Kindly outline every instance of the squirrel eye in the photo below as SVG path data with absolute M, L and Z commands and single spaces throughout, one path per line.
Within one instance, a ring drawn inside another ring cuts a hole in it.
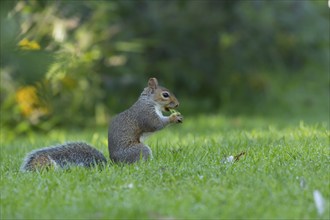
M 170 96 L 168 92 L 163 92 L 162 95 L 164 98 L 169 98 L 169 96 Z

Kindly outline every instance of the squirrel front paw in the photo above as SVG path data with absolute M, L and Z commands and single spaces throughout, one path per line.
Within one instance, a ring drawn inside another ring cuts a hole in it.
M 177 113 L 172 113 L 170 116 L 170 122 L 173 123 L 182 123 L 183 121 L 183 117 L 180 113 L 176 112 Z

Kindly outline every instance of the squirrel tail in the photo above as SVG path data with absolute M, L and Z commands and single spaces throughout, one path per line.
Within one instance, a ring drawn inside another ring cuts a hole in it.
M 24 172 L 29 171 L 34 171 L 42 169 L 48 169 L 52 167 L 56 169 L 57 168 L 67 168 L 71 166 L 78 166 L 89 167 L 104 164 L 108 162 L 102 153 L 88 144 L 81 142 L 70 142 L 65 144 L 44 148 L 40 149 L 30 152 L 25 158 L 20 170 Z

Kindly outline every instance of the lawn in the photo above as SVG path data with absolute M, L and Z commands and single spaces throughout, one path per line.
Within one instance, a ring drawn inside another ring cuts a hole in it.
M 12 140 L 6 138 L 6 131 L 1 131 L 1 219 L 70 219 L 123 218 L 179 219 L 234 218 L 272 218 L 293 219 L 328 218 L 330 214 L 329 205 L 330 192 L 329 185 L 329 125 L 328 119 L 319 122 L 311 120 L 247 117 L 227 117 L 219 116 L 186 117 L 184 124 L 169 127 L 149 138 L 146 143 L 152 148 L 154 157 L 152 161 L 125 166 L 111 165 L 102 170 L 96 169 L 73 168 L 69 170 L 27 173 L 21 173 L 19 169 L 24 155 L 31 150 L 58 143 L 75 140 L 83 140 L 98 148 L 108 157 L 107 146 L 106 128 L 86 131 L 67 131 L 61 130 L 53 131 L 46 135 L 34 133 Z M 325 201 L 323 214 L 318 213 L 313 196 L 314 189 L 320 191 Z M 231 155 L 236 155 L 242 152 L 246 153 L 236 163 L 225 162 L 225 158 Z

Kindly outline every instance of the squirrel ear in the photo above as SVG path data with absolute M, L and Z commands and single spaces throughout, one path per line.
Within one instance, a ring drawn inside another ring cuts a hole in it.
M 151 88 L 154 92 L 155 88 L 156 90 L 158 86 L 158 82 L 156 78 L 150 78 L 148 82 L 148 87 Z

